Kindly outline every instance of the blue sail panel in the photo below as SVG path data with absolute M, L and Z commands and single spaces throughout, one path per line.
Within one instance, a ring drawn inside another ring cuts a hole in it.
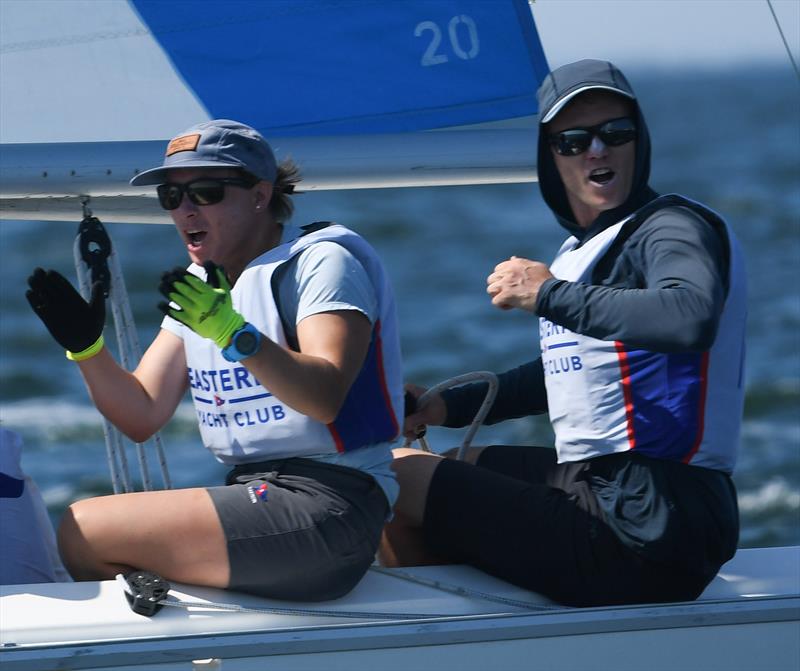
M 202 0 L 129 0 L 185 82 L 212 117 L 233 118 L 251 124 L 270 136 L 388 133 L 457 126 L 536 114 L 535 90 L 549 70 L 527 0 L 407 0 L 403 2 L 378 2 L 367 0 L 230 0 L 221 3 Z

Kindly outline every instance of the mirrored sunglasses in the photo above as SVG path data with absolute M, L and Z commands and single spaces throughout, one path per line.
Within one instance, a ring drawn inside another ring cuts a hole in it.
M 251 179 L 233 178 L 199 178 L 183 184 L 169 183 L 162 184 L 157 187 L 157 193 L 160 204 L 164 210 L 173 210 L 179 207 L 185 192 L 191 202 L 199 206 L 211 205 L 221 202 L 224 197 L 226 185 L 250 189 L 257 183 Z
M 598 137 L 605 145 L 614 147 L 623 145 L 634 140 L 637 132 L 634 120 L 629 117 L 624 117 L 610 120 L 594 126 L 568 129 L 549 135 L 549 141 L 559 155 L 566 156 L 574 156 L 585 152 L 590 146 L 594 137 Z

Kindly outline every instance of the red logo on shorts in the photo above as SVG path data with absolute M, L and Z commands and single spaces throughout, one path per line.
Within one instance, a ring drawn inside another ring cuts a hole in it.
M 248 492 L 252 503 L 257 503 L 259 499 L 265 502 L 267 501 L 268 490 L 268 486 L 265 482 L 256 488 L 252 486 L 248 487 Z

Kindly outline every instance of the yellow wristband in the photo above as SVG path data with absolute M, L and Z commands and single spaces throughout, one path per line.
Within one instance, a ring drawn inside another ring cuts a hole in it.
M 96 355 L 104 347 L 104 339 L 102 333 L 95 343 L 80 352 L 74 353 L 68 350 L 66 352 L 66 358 L 77 362 L 86 360 Z

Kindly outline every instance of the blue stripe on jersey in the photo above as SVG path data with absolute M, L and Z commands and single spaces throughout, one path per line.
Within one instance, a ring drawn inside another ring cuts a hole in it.
M 372 338 L 365 361 L 358 376 L 353 384 L 335 421 L 329 425 L 339 451 L 350 451 L 367 445 L 393 440 L 398 434 L 398 423 L 393 411 L 386 386 L 382 357 L 382 346 L 380 332 L 380 321 L 373 328 Z
M 631 395 L 634 449 L 649 456 L 671 460 L 680 461 L 693 450 L 699 433 L 702 429 L 702 397 L 704 387 L 702 383 L 703 353 L 661 354 L 643 350 L 626 350 L 630 374 L 629 387 Z

